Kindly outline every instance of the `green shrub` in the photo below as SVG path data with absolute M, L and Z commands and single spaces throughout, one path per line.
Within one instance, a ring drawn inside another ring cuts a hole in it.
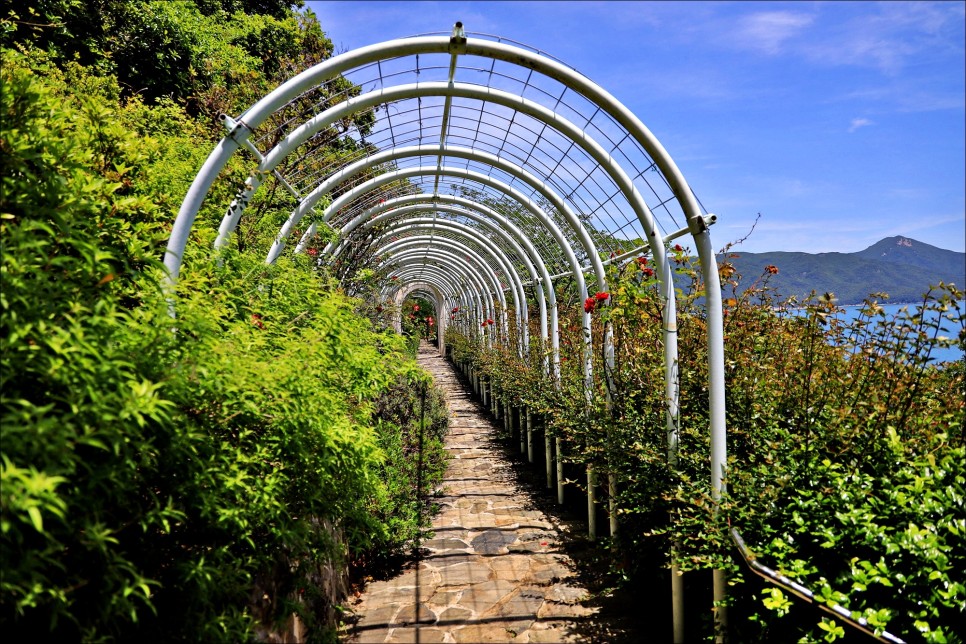
M 5 51 L 2 73 L 0 232 L 2 263 L 0 389 L 2 582 L 0 619 L 7 637 L 70 640 L 237 641 L 250 639 L 259 620 L 267 627 L 297 611 L 318 639 L 327 633 L 322 620 L 339 597 L 319 596 L 313 587 L 323 566 L 344 566 L 347 554 L 401 550 L 419 531 L 420 503 L 413 485 L 417 402 L 407 390 L 428 387 L 426 486 L 439 479 L 443 461 L 440 440 L 446 418 L 426 376 L 406 355 L 402 338 L 377 332 L 306 260 L 284 260 L 269 268 L 255 254 L 226 253 L 220 266 L 190 249 L 176 300 L 177 320 L 172 320 L 158 282 L 160 249 L 170 218 L 168 190 L 181 184 L 184 167 L 160 174 L 171 152 L 162 140 L 122 126 L 184 119 L 176 108 L 136 105 L 120 109 L 103 94 L 75 100 L 58 74 L 36 75 L 21 56 Z
M 839 603 L 874 626 L 912 641 L 957 642 L 966 599 L 964 507 L 966 383 L 963 360 L 938 367 L 927 362 L 930 347 L 954 344 L 934 319 L 966 341 L 966 315 L 960 309 L 963 292 L 943 284 L 926 295 L 921 305 L 890 320 L 871 298 L 857 320 L 846 324 L 830 297 L 816 297 L 807 302 L 775 302 L 768 287 L 769 270 L 746 292 L 738 288 L 740 278 L 726 262 L 720 270 L 726 294 L 725 328 L 728 443 L 728 492 L 719 505 L 712 502 L 708 468 L 707 354 L 703 288 L 685 251 L 670 251 L 685 286 L 678 290 L 679 322 L 680 445 L 676 467 L 668 461 L 660 301 L 653 272 L 637 262 L 609 269 L 610 302 L 593 313 L 593 345 L 601 347 L 606 322 L 614 328 L 614 368 L 608 371 L 600 351 L 593 359 L 592 403 L 586 403 L 582 356 L 581 307 L 560 305 L 561 379 L 553 384 L 534 359 L 520 360 L 510 346 L 489 348 L 451 328 L 448 337 L 456 360 L 469 362 L 506 391 L 545 416 L 548 433 L 562 440 L 565 460 L 618 477 L 616 505 L 621 527 L 614 545 L 614 565 L 627 584 L 651 583 L 657 566 L 669 566 L 670 543 L 677 544 L 675 564 L 692 576 L 716 567 L 729 572 L 730 636 L 740 642 L 835 641 L 842 627 L 818 618 L 776 590 L 759 591 L 730 541 L 729 527 L 737 527 L 763 562 L 813 589 L 821 601 Z M 710 613 L 692 626 L 689 637 L 712 636 Z M 611 401 L 606 404 L 606 375 L 611 379 Z

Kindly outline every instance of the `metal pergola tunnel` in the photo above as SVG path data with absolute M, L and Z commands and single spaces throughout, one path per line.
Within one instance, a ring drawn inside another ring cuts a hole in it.
M 709 228 L 715 217 L 705 211 L 670 155 L 641 120 L 606 90 L 562 62 L 522 44 L 483 34 L 468 34 L 458 22 L 451 32 L 392 40 L 343 53 L 302 72 L 235 117 L 223 116 L 228 133 L 215 147 L 193 181 L 174 224 L 164 260 L 172 282 L 177 281 L 193 224 L 216 178 L 239 149 L 251 173 L 226 209 L 215 244 L 216 253 L 226 245 L 259 188 L 271 180 L 293 195 L 296 205 L 280 228 L 265 262 L 272 263 L 284 253 L 314 252 L 318 262 L 338 267 L 344 276 L 363 266 L 377 266 L 386 277 L 381 287 L 382 301 L 400 303 L 412 293 L 428 298 L 435 306 L 442 355 L 447 324 L 456 324 L 463 334 L 497 344 L 512 339 L 521 352 L 539 346 L 546 373 L 559 376 L 560 348 L 555 279 L 571 278 L 582 299 L 609 291 L 605 265 L 646 254 L 656 273 L 661 290 L 664 363 L 664 386 L 669 459 L 676 458 L 679 402 L 676 304 L 667 242 L 690 235 L 699 260 L 706 291 L 709 431 L 711 436 L 710 476 L 715 500 L 723 493 L 726 457 L 723 330 L 720 284 Z M 610 330 L 602 334 L 603 346 L 592 346 L 591 313 L 583 312 L 583 374 L 590 380 L 594 351 L 613 361 Z M 672 570 L 672 601 L 676 634 L 683 625 L 680 574 Z M 714 571 L 714 600 L 724 600 L 726 582 L 722 571 Z M 343 154 L 322 156 L 334 137 L 345 142 Z M 353 117 L 365 113 L 374 115 L 362 132 Z M 611 513 L 610 532 L 618 530 L 615 513 Z M 530 329 L 539 329 L 540 339 L 529 337 Z M 591 534 L 597 531 L 590 511 Z

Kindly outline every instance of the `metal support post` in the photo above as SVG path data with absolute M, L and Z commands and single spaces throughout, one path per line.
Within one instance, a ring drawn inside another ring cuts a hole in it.
M 559 438 L 555 438 L 556 465 L 557 493 L 558 500 L 558 504 L 562 505 L 564 502 L 564 467 L 562 455 L 562 440 Z
M 674 559 L 678 550 L 678 543 L 672 544 L 671 555 L 672 560 L 671 571 L 671 583 L 672 607 L 683 607 L 684 598 L 683 579 L 683 574 L 680 570 L 678 565 L 674 563 Z M 685 633 L 684 614 L 683 609 L 672 610 L 673 634 L 673 644 L 685 644 Z
M 618 531 L 617 502 L 617 483 L 616 476 L 612 473 L 608 473 L 608 504 L 609 526 L 610 537 L 614 537 Z
M 587 482 L 587 498 L 588 520 L 588 535 L 591 540 L 596 540 L 597 536 L 596 507 L 596 473 L 592 464 L 588 464 L 586 472 Z
M 552 489 L 554 486 L 554 463 L 553 446 L 552 441 L 549 435 L 546 431 L 546 427 L 544 424 L 544 429 L 545 435 L 544 439 L 545 447 L 546 484 L 547 489 Z
M 529 407 L 525 407 L 526 438 L 526 450 L 528 462 L 532 464 L 534 462 L 533 443 L 532 414 Z

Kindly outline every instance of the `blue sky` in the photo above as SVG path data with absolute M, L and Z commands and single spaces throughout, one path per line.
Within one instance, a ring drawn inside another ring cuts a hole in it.
M 536 47 L 568 63 L 607 89 L 639 116 L 671 154 L 706 207 L 720 217 L 713 231 L 716 247 L 745 235 L 760 212 L 758 228 L 740 248 L 747 252 L 773 250 L 856 252 L 887 236 L 903 235 L 958 252 L 966 248 L 966 2 L 889 2 L 308 2 L 339 52 L 398 37 L 448 30 L 460 19 L 468 31 L 499 35 Z

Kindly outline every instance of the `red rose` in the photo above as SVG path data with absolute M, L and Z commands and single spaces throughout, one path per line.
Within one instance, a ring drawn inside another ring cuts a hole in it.
M 770 274 L 778 274 L 779 270 L 776 266 L 772 265 L 768 265 L 765 267 L 765 271 Z
M 673 248 L 673 250 L 677 252 L 681 252 L 684 250 L 682 246 L 680 244 L 676 244 Z
M 591 313 L 595 310 L 596 300 L 592 297 L 588 297 L 584 303 L 584 311 L 587 313 Z
M 640 256 L 636 258 L 636 260 L 640 266 L 646 266 L 648 262 L 647 258 L 642 256 Z
M 605 301 L 610 297 L 608 292 L 597 292 L 594 296 L 595 300 L 599 302 L 601 302 Z
M 643 267 L 642 271 L 645 277 L 651 277 L 655 274 L 653 269 L 652 269 L 648 267 Z

